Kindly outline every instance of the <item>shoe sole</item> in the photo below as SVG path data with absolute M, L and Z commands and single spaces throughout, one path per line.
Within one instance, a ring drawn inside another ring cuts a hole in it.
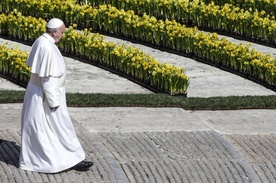
M 73 170 L 80 171 L 87 171 L 91 168 L 88 168 L 84 169 L 75 169 Z

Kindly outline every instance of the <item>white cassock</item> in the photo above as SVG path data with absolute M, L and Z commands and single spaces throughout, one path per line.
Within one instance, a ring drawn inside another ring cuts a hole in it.
M 45 32 L 34 43 L 28 58 L 26 64 L 31 67 L 31 77 L 26 90 L 22 109 L 21 122 L 21 132 L 22 136 L 20 157 L 19 162 L 19 166 L 21 169 L 46 173 L 56 173 L 67 169 L 75 165 L 85 159 L 85 154 L 77 137 L 71 120 L 67 108 L 65 93 L 65 82 L 66 72 L 64 60 L 59 50 L 55 44 L 55 40 Z M 50 107 L 60 106 L 55 112 Z

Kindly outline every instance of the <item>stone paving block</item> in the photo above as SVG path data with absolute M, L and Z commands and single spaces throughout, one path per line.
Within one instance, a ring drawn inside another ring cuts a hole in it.
M 98 133 L 107 141 L 104 142 L 105 146 L 111 150 L 114 155 L 121 163 L 123 168 L 127 169 L 127 177 L 131 177 L 136 182 L 142 181 L 140 182 L 182 182 L 187 179 L 191 182 L 248 182 L 253 181 L 258 182 L 258 178 L 254 173 L 253 169 L 247 163 L 243 158 L 231 145 L 215 132 L 137 132 L 120 133 L 110 132 Z M 218 176 L 217 171 L 221 173 Z
M 262 134 L 264 135 L 258 134 L 260 135 L 225 135 L 225 137 L 242 155 L 246 160 L 253 168 L 255 172 L 258 176 L 260 178 L 261 182 L 276 182 L 276 145 L 275 147 L 276 139 L 276 134 Z

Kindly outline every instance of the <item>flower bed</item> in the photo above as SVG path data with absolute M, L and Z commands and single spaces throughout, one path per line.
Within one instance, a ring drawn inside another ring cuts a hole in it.
M 90 28 L 96 29 L 113 34 L 120 34 L 131 39 L 137 40 L 152 44 L 167 49 L 176 51 L 182 54 L 184 53 L 194 57 L 223 67 L 242 74 L 249 78 L 253 78 L 274 89 L 276 84 L 275 73 L 275 59 L 271 58 L 267 55 L 260 53 L 253 49 L 249 49 L 248 45 L 234 44 L 224 39 L 219 39 L 217 34 L 208 34 L 198 31 L 197 28 L 187 28 L 179 23 L 167 20 L 165 21 L 159 20 L 154 17 L 149 16 L 145 14 L 141 17 L 135 15 L 133 11 L 118 10 L 118 9 L 109 5 L 103 5 L 98 8 L 94 8 L 87 5 L 83 6 L 70 3 L 62 3 L 58 2 L 49 4 L 49 6 L 45 6 L 43 13 L 41 12 L 32 10 L 39 2 L 30 0 L 18 5 L 23 6 L 20 8 L 31 8 L 30 11 L 38 16 L 43 16 L 46 12 L 46 15 L 50 14 L 61 18 L 71 23 L 75 22 L 80 27 L 87 26 Z M 259 31 L 260 35 L 264 33 L 265 27 Z M 11 1 L 12 6 L 19 1 Z M 274 30 L 272 26 L 270 30 Z M 28 3 L 27 5 L 23 3 Z
M 240 0 L 223 2 L 203 0 L 197 1 L 191 1 L 183 0 L 177 1 L 157 0 L 153 1 L 143 0 L 124 0 L 118 1 L 110 0 L 98 1 L 90 0 L 89 3 L 93 6 L 97 7 L 101 5 L 108 4 L 114 6 L 118 9 L 130 10 L 141 16 L 145 13 L 163 20 L 172 20 L 189 25 L 197 26 L 206 29 L 229 33 L 235 35 L 248 38 L 253 38 L 260 41 L 276 44 L 276 37 L 275 30 L 276 26 L 275 15 L 276 10 L 275 5 L 272 1 L 248 1 Z M 83 0 L 79 2 L 84 4 Z
M 29 53 L 20 51 L 17 47 L 12 48 L 8 48 L 4 43 L 4 45 L 0 45 L 0 68 L 1 66 L 0 72 L 1 76 L 7 78 L 20 85 L 25 86 L 29 78 L 30 69 L 25 65 L 26 59 L 28 54 Z
M 117 71 L 146 84 L 154 88 L 160 92 L 164 92 L 173 95 L 186 95 L 189 83 L 189 78 L 184 73 L 184 69 L 179 68 L 165 64 L 161 64 L 149 55 L 142 51 L 132 47 L 123 45 L 117 45 L 105 41 L 104 36 L 97 34 L 92 34 L 86 29 L 83 31 L 74 30 L 71 25 L 67 31 L 66 31 L 63 39 L 59 44 L 60 49 L 64 52 L 77 57 L 83 58 L 89 62 L 97 65 L 101 65 Z M 36 36 L 45 32 L 46 21 L 29 16 L 27 17 L 21 15 L 21 13 L 15 12 L 17 13 L 12 13 L 6 16 L 2 14 L 1 16 L 0 25 L 2 28 L 2 32 L 4 32 L 16 39 L 25 40 L 34 40 Z M 36 34 L 31 35 L 30 32 L 35 32 Z M 25 22 L 27 22 L 27 26 L 25 26 Z M 30 25 L 38 25 L 36 26 L 28 26 Z
M 241 9 L 247 10 L 251 12 L 257 12 L 255 11 L 262 12 L 262 14 L 265 14 L 270 15 L 271 20 L 272 19 L 275 19 L 276 14 L 276 10 L 275 1 L 273 0 L 267 0 L 269 1 L 263 0 L 224 0 L 200 0 L 208 4 L 212 2 L 213 2 L 217 5 L 222 6 L 225 4 L 231 4 Z

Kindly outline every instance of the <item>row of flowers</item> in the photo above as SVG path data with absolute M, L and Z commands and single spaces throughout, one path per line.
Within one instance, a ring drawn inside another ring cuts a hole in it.
M 139 1 L 135 0 L 129 1 L 116 1 L 110 0 L 110 3 L 116 4 L 118 8 L 108 6 L 108 8 L 117 10 L 120 9 L 120 17 L 117 16 L 112 9 L 108 12 L 102 10 L 106 8 L 106 5 L 95 8 L 86 4 L 86 5 L 75 4 L 69 1 L 57 0 L 54 2 L 30 0 L 2 0 L 0 3 L 0 11 L 4 12 L 8 12 L 14 9 L 18 9 L 26 14 L 37 17 L 42 17 L 46 20 L 52 17 L 60 17 L 69 24 L 74 23 L 78 24 L 80 28 L 89 27 L 103 31 L 110 28 L 104 28 L 112 21 L 122 25 L 126 22 L 133 21 L 136 23 L 137 18 L 134 16 L 129 17 L 124 15 L 125 11 L 123 8 L 135 9 L 139 13 L 147 13 L 151 16 L 170 20 L 194 25 L 219 31 L 224 31 L 246 37 L 268 42 L 272 44 L 276 44 L 276 20 L 271 20 L 268 14 L 267 16 L 263 10 L 261 13 L 247 10 L 245 11 L 230 4 L 224 4 L 224 6 L 215 5 L 213 2 L 206 4 L 202 1 L 193 1 L 191 2 L 186 0 L 174 2 L 176 1 L 161 0 L 153 1 L 143 0 Z M 134 14 L 134 11 L 130 10 L 127 14 Z M 115 32 L 119 34 L 119 30 L 115 26 Z
M 13 80 L 25 86 L 29 78 L 30 69 L 25 65 L 26 59 L 28 54 L 27 52 L 23 52 L 20 50 L 15 46 L 12 48 L 9 47 L 6 44 L 0 45 L 0 64 L 1 70 L 0 68 L 0 73 Z
M 206 5 L 213 3 L 219 6 L 223 6 L 227 4 L 231 5 L 239 10 L 243 11 L 247 10 L 251 12 L 259 12 L 263 11 L 262 15 L 266 14 L 272 16 L 276 16 L 276 12 L 275 1 L 271 0 L 272 1 L 254 0 L 202 0 L 191 2 L 193 1 L 185 0 L 172 1 L 170 0 L 150 0 L 152 1 L 146 0 L 119 0 L 121 1 L 113 0 L 77 0 L 76 2 L 79 4 L 89 4 L 94 7 L 105 4 L 110 4 L 115 7 L 119 9 L 124 8 L 122 9 L 134 10 L 137 14 L 145 12 L 149 14 L 153 13 L 152 15 L 159 17 L 163 14 L 165 18 L 172 19 L 171 15 L 178 15 L 173 12 L 174 10 L 181 11 L 187 11 L 188 7 L 193 7 L 193 3 Z M 269 17 L 272 18 L 274 17 Z
M 271 43 L 276 43 L 276 24 L 275 17 L 271 17 L 271 13 L 263 11 L 255 11 L 257 3 L 252 4 L 252 8 L 244 9 L 238 7 L 232 4 L 227 3 L 219 5 L 215 4 L 213 1 L 204 3 L 204 0 L 198 1 L 192 1 L 184 0 L 180 1 L 158 0 L 153 1 L 143 0 L 125 0 L 117 1 L 113 0 L 97 1 L 89 1 L 92 6 L 99 6 L 105 4 L 110 4 L 118 9 L 133 10 L 137 14 L 141 14 L 146 13 L 151 16 L 154 16 L 160 19 L 176 20 L 178 22 L 219 31 L 226 31 L 233 34 L 237 34 L 245 37 L 263 41 L 268 41 Z M 276 12 L 275 6 L 272 2 L 268 3 L 270 8 L 266 7 L 268 10 L 275 9 L 270 12 Z
M 70 4 L 56 4 L 52 3 L 48 6 L 54 7 L 51 13 L 56 13 L 57 17 L 60 17 L 70 22 L 74 21 L 80 24 L 86 22 L 93 27 L 98 27 L 102 30 L 115 34 L 120 32 L 120 33 L 133 39 L 140 40 L 175 50 L 184 53 L 188 53 L 217 64 L 232 68 L 239 72 L 244 73 L 257 78 L 271 85 L 275 85 L 275 60 L 266 55 L 259 53 L 253 49 L 249 49 L 249 45 L 237 45 L 230 42 L 225 39 L 219 39 L 217 34 L 207 34 L 199 31 L 195 28 L 188 28 L 175 21 L 165 20 L 167 21 L 158 20 L 145 14 L 141 17 L 135 15 L 133 11 L 118 10 L 118 9 L 109 5 L 103 5 L 98 8 L 93 8 L 87 5 L 83 6 L 78 5 L 74 6 L 70 6 L 74 16 L 68 15 L 69 10 L 65 12 Z M 43 12 L 50 12 L 49 8 Z M 92 22 L 87 22 L 86 20 L 90 20 Z M 60 14 L 57 13 L 60 10 Z M 31 2 L 32 0 L 27 1 Z
M 267 15 L 268 14 L 274 17 L 274 20 L 276 15 L 276 10 L 275 1 L 273 0 L 200 0 L 207 4 L 213 2 L 218 5 L 221 6 L 222 6 L 227 3 L 229 4 L 233 4 L 235 6 L 245 10 L 260 11 L 258 12 L 265 11 Z M 81 0 L 80 3 L 83 1 L 84 0 Z
M 35 38 L 39 37 L 41 33 L 46 31 L 45 25 L 46 21 L 40 18 L 36 18 L 31 16 L 26 17 L 22 16 L 20 12 L 15 11 L 8 15 L 4 14 L 0 14 L 0 33 L 3 34 L 7 33 L 14 38 L 17 38 L 23 41 L 26 41 L 33 42 Z M 17 14 L 17 16 L 16 16 L 12 14 Z
M 188 89 L 189 79 L 184 73 L 184 69 L 175 67 L 165 63 L 161 64 L 152 57 L 139 49 L 124 45 L 117 45 L 111 42 L 106 42 L 104 36 L 97 34 L 91 34 L 89 30 L 87 29 L 80 31 L 75 30 L 71 25 L 66 31 L 63 38 L 58 45 L 63 52 L 80 57 L 92 63 L 101 65 L 114 70 L 145 83 L 159 91 L 168 93 L 172 95 L 179 94 L 186 94 Z M 19 13 L 12 13 L 8 15 L 1 14 L 0 19 L 1 33 L 7 33 L 15 38 L 22 40 L 31 40 L 45 32 L 46 21 L 32 17 L 26 17 Z M 17 70 L 21 73 L 28 73 L 23 67 L 19 68 L 23 70 Z M 29 32 L 36 32 L 37 34 L 33 35 Z
M 142 29 L 149 24 L 157 22 L 160 15 L 164 19 L 180 22 L 184 22 L 202 27 L 228 32 L 255 39 L 272 43 L 276 43 L 276 20 L 271 20 L 262 12 L 242 11 L 238 8 L 230 4 L 226 4 L 222 6 L 215 5 L 213 2 L 207 5 L 202 1 L 194 1 L 190 2 L 185 0 L 176 2 L 164 0 L 156 1 L 150 1 L 144 0 L 138 1 L 134 0 L 130 1 L 126 1 L 122 0 L 117 2 L 110 0 L 111 3 L 115 3 L 119 8 L 108 5 L 101 5 L 97 8 L 87 5 L 82 5 L 60 0 L 50 3 L 46 1 L 26 0 L 19 1 L 17 0 L 3 0 L 0 4 L 0 11 L 8 12 L 14 9 L 17 9 L 29 15 L 46 19 L 53 17 L 59 17 L 66 21 L 69 24 L 74 23 L 78 24 L 79 28 L 89 27 L 95 30 L 106 31 L 118 34 L 123 31 L 124 35 L 128 36 L 127 30 L 130 29 L 143 26 Z M 127 8 L 128 6 L 141 13 L 146 12 L 151 16 L 145 14 L 141 17 L 137 16 L 132 9 L 126 12 L 123 8 Z M 152 21 L 145 24 L 139 22 L 145 19 L 150 19 L 147 21 Z M 151 33 L 144 33 L 150 35 L 145 38 L 153 37 Z M 164 27 L 158 27 L 157 29 L 161 29 Z M 160 22 L 166 22 L 166 20 Z
M 85 10 L 92 10 L 90 11 L 84 11 L 77 10 L 72 12 L 78 12 L 79 16 L 75 16 L 74 20 L 62 11 L 69 12 L 64 10 L 66 5 L 56 5 L 61 11 L 59 16 L 67 20 L 79 22 L 85 22 L 87 19 L 87 15 L 91 17 L 87 20 L 92 20 L 98 24 L 96 24 L 101 29 L 115 34 L 119 32 L 129 37 L 158 45 L 178 51 L 183 53 L 187 53 L 215 63 L 219 65 L 233 69 L 238 72 L 247 74 L 265 82 L 272 86 L 276 85 L 275 70 L 275 60 L 268 55 L 264 55 L 253 49 L 249 49 L 249 45 L 235 44 L 224 39 L 219 39 L 217 34 L 207 34 L 196 29 L 198 28 L 188 28 L 175 21 L 162 21 L 144 14 L 142 17 L 135 15 L 133 11 L 129 11 L 119 10 L 109 5 L 102 5 L 97 10 L 87 5 Z

